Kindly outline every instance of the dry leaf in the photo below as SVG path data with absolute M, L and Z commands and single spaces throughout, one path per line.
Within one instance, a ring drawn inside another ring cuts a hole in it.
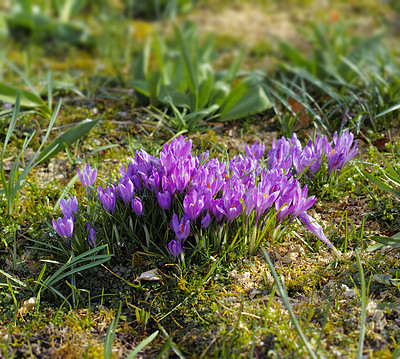
M 24 302 L 22 306 L 18 311 L 18 315 L 22 316 L 24 315 L 29 311 L 33 310 L 36 305 L 36 297 L 33 297 L 28 300 L 24 301 Z
M 302 127 L 303 128 L 307 127 L 308 123 L 308 116 L 304 107 L 300 102 L 295 99 L 291 97 L 290 97 L 288 101 L 288 103 L 292 108 L 294 112 L 298 115 L 299 121 Z
M 137 278 L 134 280 L 137 281 L 143 280 L 150 281 L 159 281 L 160 279 L 157 274 L 157 268 L 147 271 L 143 273 Z

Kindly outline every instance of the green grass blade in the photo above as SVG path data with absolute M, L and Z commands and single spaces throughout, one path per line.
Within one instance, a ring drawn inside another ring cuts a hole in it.
M 63 190 L 59 198 L 54 206 L 54 211 L 56 211 L 59 206 L 61 199 L 65 197 L 70 191 L 73 186 L 78 179 L 78 174 L 75 174 L 74 176 L 68 183 Z
M 17 93 L 16 99 L 15 101 L 15 105 L 11 121 L 8 129 L 7 132 L 5 140 L 3 144 L 1 156 L 1 162 L 3 162 L 3 155 L 5 151 L 7 145 L 12 133 L 13 132 L 18 118 L 20 106 L 21 94 Z M 0 83 L 0 87 L 1 89 L 1 85 Z M 1 100 L 1 95 L 0 98 Z
M 160 328 L 164 335 L 167 339 L 167 346 L 168 344 L 170 349 L 171 348 L 178 357 L 180 359 L 185 359 L 185 357 L 183 355 L 172 340 L 170 336 L 163 327 L 159 324 L 158 325 L 159 329 Z
M 314 359 L 318 359 L 313 349 L 302 331 L 298 322 L 294 314 L 290 305 L 289 299 L 285 287 L 281 283 L 278 278 L 278 276 L 270 259 L 267 253 L 263 247 L 262 249 L 263 254 L 270 268 L 272 274 L 274 278 L 275 282 L 283 300 L 288 311 L 293 324 L 295 327 L 310 355 Z
M 21 287 L 27 287 L 26 284 L 12 275 L 0 269 L 0 274 L 1 274 L 7 278 L 7 279 L 11 280 L 16 283 Z
M 65 149 L 66 146 L 69 146 L 75 142 L 79 139 L 88 134 L 95 125 L 100 121 L 103 116 L 101 116 L 95 120 L 86 120 L 70 129 L 61 135 L 56 139 L 52 143 L 42 150 L 37 160 L 37 164 L 47 159 L 48 159 L 48 155 L 54 156 L 58 153 Z
M 50 71 L 48 71 L 47 76 L 47 98 L 48 106 L 51 110 L 52 108 L 52 91 L 53 87 L 52 72 Z
M 385 110 L 376 115 L 375 118 L 378 118 L 386 115 L 390 113 L 399 109 L 400 109 L 400 104 L 396 104 Z
M 280 49 L 286 57 L 290 60 L 293 65 L 299 67 L 307 69 L 311 68 L 310 62 L 305 58 L 301 55 L 300 51 L 298 51 L 293 47 L 286 42 L 282 41 L 279 41 L 278 44 Z
M 383 182 L 383 181 L 364 170 L 361 170 L 362 174 L 368 179 L 376 185 L 382 190 L 386 191 L 394 195 L 395 196 L 400 198 L 400 191 L 398 191 L 390 187 Z
M 122 303 L 120 302 L 119 308 L 117 314 L 112 320 L 107 330 L 105 338 L 104 347 L 104 359 L 112 359 L 112 348 L 117 326 L 121 315 L 121 311 Z
M 31 82 L 25 74 L 16 66 L 11 62 L 7 60 L 5 60 L 5 61 L 9 67 L 21 77 L 21 78 L 29 88 L 32 93 L 38 98 L 40 99 L 40 95 L 39 94 Z
M 158 335 L 159 331 L 158 330 L 152 334 L 137 345 L 135 349 L 128 355 L 127 359 L 131 359 L 135 358 L 138 353 L 143 349 Z
M 367 304 L 366 291 L 366 286 L 365 277 L 358 251 L 356 251 L 356 256 L 358 268 L 360 273 L 361 285 L 361 294 L 362 308 L 361 315 L 360 330 L 356 358 L 358 359 L 362 359 L 363 346 L 366 329 L 366 308 Z
M 16 125 L 18 118 L 20 106 L 20 94 L 18 94 L 16 99 L 12 117 L 10 124 L 7 131 L 6 137 L 2 146 L 2 148 L 0 158 L 0 171 L 1 179 L 3 186 L 3 192 L 7 194 L 7 199 L 11 198 L 10 197 L 10 193 L 11 189 L 7 183 L 4 170 L 4 156 L 7 145 Z M 9 184 L 10 182 L 10 177 L 9 179 Z

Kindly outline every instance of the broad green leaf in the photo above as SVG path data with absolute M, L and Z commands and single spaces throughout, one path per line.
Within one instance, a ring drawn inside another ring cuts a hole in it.
M 211 65 L 209 64 L 204 64 L 200 66 L 200 70 L 201 74 L 200 76 L 201 82 L 199 86 L 199 93 L 198 108 L 200 109 L 205 107 L 208 105 L 213 86 L 214 82 L 214 77 Z
M 133 82 L 133 86 L 136 91 L 142 94 L 147 97 L 150 97 L 150 94 L 148 89 L 148 85 L 146 80 L 136 80 L 134 81 Z
M 154 35 L 153 46 L 157 67 L 161 75 L 162 83 L 166 85 L 170 83 L 170 79 L 169 77 L 170 73 L 167 70 L 165 66 L 167 62 L 164 55 L 165 54 L 164 45 L 159 33 L 157 31 Z
M 398 191 L 390 187 L 383 182 L 383 181 L 364 170 L 361 170 L 364 176 L 366 177 L 372 182 L 377 185 L 380 189 L 388 192 L 394 195 L 395 196 L 400 198 L 400 191 Z
M 214 85 L 212 89 L 212 92 L 210 96 L 209 103 L 212 104 L 217 104 L 217 105 L 221 106 L 229 94 L 230 92 L 230 86 L 229 86 L 225 83 L 221 81 L 217 81 Z
M 167 98 L 169 98 L 171 103 L 177 107 L 185 108 L 190 109 L 191 105 L 191 101 L 189 95 L 177 90 L 176 90 L 171 86 L 162 86 L 160 92 L 160 101 L 164 103 L 168 103 Z
M 198 90 L 197 75 L 197 71 L 196 60 L 191 58 L 189 49 L 180 29 L 175 24 L 174 29 L 177 40 L 181 50 L 181 55 L 183 56 L 184 70 L 185 71 L 189 89 L 194 96 L 196 100 L 195 106 L 190 110 L 195 111 L 198 109 Z
M 7 103 L 15 104 L 17 96 L 20 94 L 21 95 L 20 102 L 20 107 L 35 108 L 40 108 L 46 113 L 51 115 L 51 110 L 49 109 L 41 98 L 30 92 L 22 89 L 19 89 L 0 83 L 0 100 Z
M 373 236 L 370 238 L 373 240 L 384 245 L 389 246 L 399 247 L 400 245 L 400 233 L 398 233 L 391 237 Z
M 227 121 L 242 118 L 257 113 L 261 112 L 272 106 L 270 101 L 260 86 L 253 86 L 249 88 L 247 84 L 243 82 L 234 88 L 228 96 L 221 107 L 221 121 Z
M 148 38 L 141 53 L 138 56 L 132 67 L 132 74 L 134 81 L 134 82 L 141 81 L 145 81 L 146 78 L 148 74 L 148 70 L 149 62 L 151 47 L 151 40 L 152 39 Z
M 53 141 L 50 145 L 43 149 L 38 158 L 36 163 L 39 163 L 44 160 L 49 153 L 53 156 L 60 152 L 64 150 L 66 146 L 69 146 L 75 142 L 82 137 L 88 134 L 91 130 L 100 120 L 102 117 L 101 115 L 98 119 L 94 120 L 86 120 L 72 128 L 68 130 Z
M 222 81 L 227 82 L 231 85 L 236 78 L 239 71 L 239 68 L 244 56 L 244 52 L 242 48 L 239 53 L 234 59 L 230 67 L 223 77 Z
M 161 76 L 159 71 L 154 71 L 149 74 L 147 78 L 147 87 L 149 92 L 149 96 L 150 104 L 154 106 L 158 105 L 159 99 L 159 94 L 161 83 Z

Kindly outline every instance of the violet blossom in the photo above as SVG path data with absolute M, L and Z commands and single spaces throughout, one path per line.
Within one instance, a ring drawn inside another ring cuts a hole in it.
M 175 240 L 172 240 L 168 245 L 168 249 L 170 253 L 175 259 L 178 258 L 178 257 L 182 251 L 182 247 L 180 242 Z
M 96 179 L 97 175 L 97 168 L 95 167 L 94 166 L 93 170 L 88 162 L 86 166 L 82 171 L 80 171 L 79 167 L 77 171 L 78 173 L 78 177 L 81 182 L 86 189 L 87 192 L 90 193 L 89 187 L 92 187 Z
M 178 215 L 174 214 L 170 224 L 171 224 L 171 227 L 174 231 L 178 240 L 182 243 L 189 236 L 190 232 L 190 221 L 184 216 L 179 222 Z
M 116 190 L 114 185 L 110 185 L 112 186 L 107 186 L 105 190 L 101 187 L 99 186 L 97 189 L 98 196 L 103 206 L 108 213 L 113 214 L 115 210 L 116 201 L 117 193 L 116 195 Z
M 61 198 L 60 203 L 60 208 L 64 216 L 74 219 L 78 209 L 78 202 L 76 198 L 76 196 L 71 196 L 67 201 L 63 198 Z
M 73 219 L 69 217 L 65 216 L 63 218 L 59 217 L 56 222 L 53 218 L 52 220 L 52 224 L 57 233 L 65 239 L 69 239 L 72 236 L 74 227 Z

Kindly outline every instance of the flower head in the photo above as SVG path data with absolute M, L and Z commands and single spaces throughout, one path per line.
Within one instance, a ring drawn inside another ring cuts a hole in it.
M 197 191 L 193 190 L 186 195 L 183 201 L 183 206 L 188 219 L 194 222 L 200 214 L 203 209 L 205 204 L 204 201 L 204 196 L 202 196 L 198 195 Z
M 131 180 L 127 177 L 126 177 L 120 181 L 118 185 L 118 189 L 119 195 L 125 204 L 127 205 L 132 201 L 134 194 L 134 186 Z
M 175 240 L 172 240 L 168 245 L 168 249 L 171 254 L 175 259 L 179 256 L 182 251 L 182 247 L 180 242 Z
M 62 217 L 64 218 L 59 217 L 56 222 L 53 218 L 52 223 L 53 227 L 60 236 L 67 240 L 68 239 L 72 236 L 74 227 L 73 219 L 66 216 Z
M 357 140 L 353 144 L 354 135 L 348 131 L 344 131 L 339 139 L 337 132 L 334 133 L 333 139 L 332 143 L 326 144 L 326 149 L 328 160 L 328 175 L 330 175 L 333 171 L 337 170 L 339 172 L 345 164 L 349 161 L 356 155 L 358 151 L 357 146 Z
M 211 217 L 209 213 L 208 213 L 202 218 L 201 223 L 201 228 L 203 229 L 207 228 L 210 224 L 211 220 Z
M 272 147 L 268 153 L 268 160 L 269 168 L 275 168 L 279 167 L 283 168 L 290 169 L 292 165 L 292 158 L 291 154 L 292 150 L 292 145 L 291 141 L 286 139 L 287 138 L 283 137 L 277 142 L 274 138 L 272 145 Z
M 78 171 L 78 177 L 79 179 L 86 189 L 89 194 L 90 192 L 89 187 L 93 186 L 97 176 L 97 168 L 95 167 L 94 166 L 93 170 L 88 162 L 86 166 L 81 172 L 79 168 Z
M 174 231 L 178 240 L 182 243 L 189 235 L 190 231 L 190 222 L 185 216 L 179 221 L 178 217 L 175 213 L 171 221 L 171 227 Z
M 246 155 L 249 157 L 255 158 L 257 161 L 260 160 L 263 155 L 265 151 L 265 144 L 263 143 L 258 144 L 257 141 L 250 147 L 246 144 Z
M 107 186 L 105 190 L 103 188 L 99 186 L 97 189 L 98 196 L 102 204 L 108 213 L 113 214 L 115 210 L 116 201 L 117 193 L 116 195 L 116 190 L 114 185 L 110 185 L 112 186 Z
M 87 222 L 86 226 L 86 230 L 88 233 L 88 243 L 91 248 L 94 248 L 95 246 L 95 230 L 89 222 Z
M 141 199 L 138 197 L 137 197 L 133 199 L 131 203 L 131 206 L 133 210 L 138 217 L 141 217 L 143 213 L 143 207 Z
M 60 201 L 60 208 L 64 216 L 68 217 L 73 219 L 74 218 L 76 213 L 77 213 L 78 207 L 78 202 L 76 198 L 76 196 L 72 196 L 67 200 L 66 201 L 63 197 Z
M 164 191 L 166 192 L 157 192 L 157 200 L 160 206 L 163 210 L 170 210 L 171 207 L 172 197 L 169 191 Z
M 268 186 L 264 186 L 260 183 L 258 187 L 253 191 L 253 196 L 255 208 L 256 216 L 256 222 L 257 224 L 260 218 L 271 206 L 277 198 L 279 194 L 279 191 L 276 191 L 272 188 L 268 188 Z
M 317 223 L 316 223 L 315 219 L 304 212 L 299 215 L 300 220 L 302 221 L 305 227 L 319 239 L 330 247 L 332 247 L 332 245 L 325 235 L 321 226 Z

